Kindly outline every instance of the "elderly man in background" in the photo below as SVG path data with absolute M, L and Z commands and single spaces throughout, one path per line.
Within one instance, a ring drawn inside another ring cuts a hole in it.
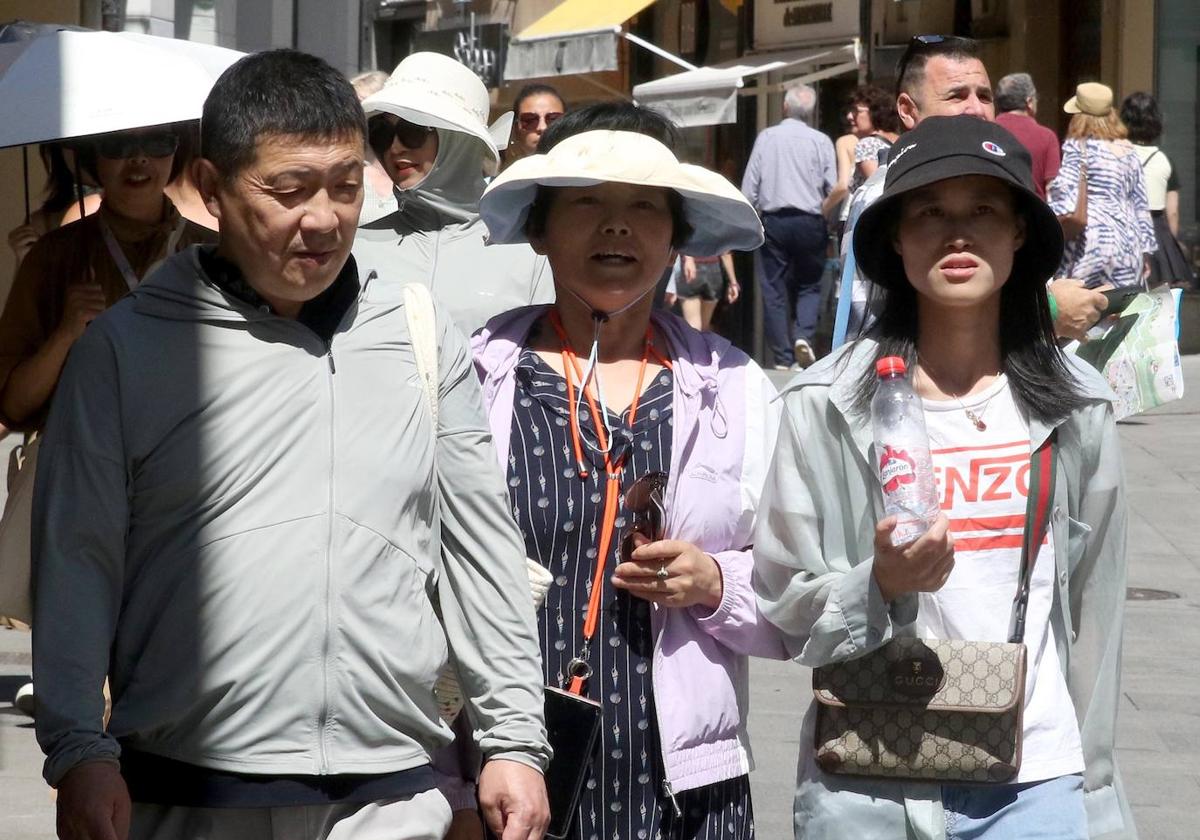
M 827 228 L 821 205 L 837 183 L 834 145 L 829 137 L 811 127 L 816 105 L 816 91 L 810 86 L 801 84 L 790 88 L 784 98 L 784 118 L 778 125 L 767 128 L 757 137 L 743 178 L 742 191 L 761 215 L 766 239 L 760 253 L 764 320 L 771 365 L 778 369 L 809 366 L 816 358 L 813 345 L 819 314 L 821 277 L 823 273 L 827 243 Z
M 1061 160 L 1061 150 L 1057 136 L 1052 130 L 1038 123 L 1036 119 L 1038 95 L 1031 76 L 1026 72 L 1008 74 L 1000 79 L 995 91 L 996 122 L 1010 132 L 1031 154 L 1034 185 L 1039 197 L 1046 200 L 1046 187 L 1058 173 Z
M 220 228 L 219 245 L 186 248 L 90 325 L 70 354 L 52 407 L 40 457 L 34 506 L 36 725 L 48 783 L 58 788 L 58 830 L 61 840 L 441 840 L 451 820 L 451 807 L 435 785 L 429 754 L 451 740 L 431 688 L 448 654 L 454 658 L 485 763 L 477 787 L 486 818 L 502 840 L 539 840 L 549 817 L 542 772 L 548 760 L 538 644 L 520 536 L 511 518 L 466 340 L 431 302 L 410 312 L 406 295 L 349 256 L 361 203 L 366 119 L 350 83 L 318 58 L 281 49 L 245 57 L 221 76 L 204 105 L 197 183 Z M 437 343 L 436 364 L 421 370 L 420 334 Z M 101 686 L 110 677 L 113 715 L 105 727 Z
M 926 117 L 968 114 L 990 121 L 995 120 L 995 104 L 988 74 L 980 56 L 978 41 L 957 36 L 918 35 L 911 40 L 897 67 L 897 110 L 905 130 L 911 129 Z M 1107 303 L 1104 295 L 1086 288 L 1075 278 L 1060 278 L 1049 283 L 1048 288 L 1057 336 L 1082 340 L 1087 330 L 1098 321 Z M 868 297 L 870 283 L 858 274 L 852 282 L 848 324 L 843 333 L 843 307 L 839 305 L 839 317 L 834 336 L 835 347 L 842 338 L 851 339 L 868 329 L 872 320 Z M 852 197 L 843 244 L 843 261 L 847 264 L 853 228 L 860 214 L 882 194 L 888 166 L 882 164 Z M 894 149 L 902 148 L 904 143 L 898 141 Z

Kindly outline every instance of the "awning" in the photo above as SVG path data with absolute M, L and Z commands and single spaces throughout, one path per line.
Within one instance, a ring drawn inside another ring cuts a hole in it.
M 510 80 L 617 70 L 617 39 L 625 22 L 652 4 L 653 0 L 565 0 L 559 5 L 524 29 L 510 42 L 505 65 L 504 79 Z
M 832 47 L 744 56 L 733 61 L 683 72 L 633 87 L 633 96 L 638 103 L 661 113 L 683 128 L 733 123 L 737 120 L 737 97 L 760 92 L 761 85 L 746 90 L 746 82 L 754 82 L 767 73 L 778 72 L 797 74 L 785 81 L 782 87 L 818 80 L 859 70 L 857 41 Z

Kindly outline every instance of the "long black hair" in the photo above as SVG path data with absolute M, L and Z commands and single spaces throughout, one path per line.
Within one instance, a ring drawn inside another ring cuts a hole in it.
M 1027 416 L 1051 425 L 1084 405 L 1086 400 L 1055 337 L 1053 320 L 1050 315 L 1046 279 L 1026 270 L 1018 249 L 1011 275 L 1001 289 L 999 315 L 1000 356 L 1017 406 Z M 910 370 L 918 363 L 916 342 L 919 331 L 918 293 L 907 279 L 888 288 L 873 284 L 870 308 L 879 318 L 864 336 L 878 343 L 874 360 L 890 356 L 901 356 Z M 854 411 L 868 417 L 871 402 L 879 382 L 873 362 L 860 374 L 855 390 Z M 1034 216 L 1024 210 L 1026 198 L 1014 192 L 1017 212 L 1031 225 Z M 898 221 L 894 221 L 885 242 L 879 243 L 879 247 L 892 247 Z

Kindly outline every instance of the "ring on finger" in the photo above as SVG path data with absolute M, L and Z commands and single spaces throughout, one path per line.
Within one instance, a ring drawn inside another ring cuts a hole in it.
M 656 578 L 661 581 L 664 581 L 669 578 L 669 573 L 667 569 L 666 565 L 661 565 L 657 570 L 655 574 Z

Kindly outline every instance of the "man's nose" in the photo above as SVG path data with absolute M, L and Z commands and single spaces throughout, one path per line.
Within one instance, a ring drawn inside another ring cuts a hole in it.
M 625 215 L 619 211 L 613 211 L 607 217 L 602 227 L 604 233 L 614 235 L 625 236 L 631 234 L 631 228 L 626 219 Z
M 965 106 L 961 113 L 986 119 L 988 118 L 988 105 L 974 93 L 965 101 Z
M 304 205 L 304 214 L 301 220 L 301 226 L 303 230 L 314 233 L 329 233 L 338 227 L 338 218 L 332 201 L 327 191 L 321 190 L 310 198 Z

